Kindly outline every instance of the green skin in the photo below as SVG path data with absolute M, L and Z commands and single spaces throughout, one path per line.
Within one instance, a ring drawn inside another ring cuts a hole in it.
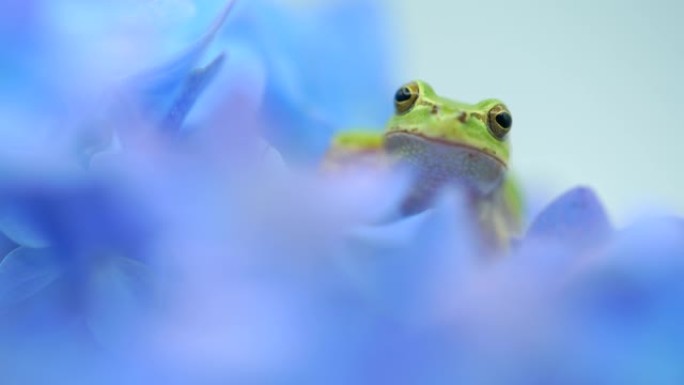
M 457 186 L 465 191 L 474 214 L 489 244 L 506 245 L 511 238 L 519 233 L 521 225 L 522 201 L 516 184 L 508 173 L 510 146 L 508 135 L 512 121 L 505 105 L 496 99 L 488 99 L 473 105 L 452 100 L 439 96 L 426 82 L 414 81 L 400 88 L 395 99 L 396 113 L 388 122 L 384 132 L 362 131 L 341 132 L 334 139 L 330 154 L 346 153 L 343 158 L 347 160 L 353 158 L 353 154 L 375 152 L 389 155 L 391 159 L 415 172 L 417 179 L 402 209 L 404 214 L 409 215 L 426 209 L 444 187 Z M 500 120 L 502 112 L 507 114 L 508 120 Z

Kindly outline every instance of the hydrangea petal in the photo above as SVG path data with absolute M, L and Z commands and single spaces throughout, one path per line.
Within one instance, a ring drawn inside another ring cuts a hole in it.
M 150 311 L 149 306 L 152 302 L 154 293 L 152 276 L 149 267 L 138 261 L 123 257 L 111 256 L 96 266 L 90 276 L 90 282 L 88 289 L 87 322 L 89 328 L 98 342 L 105 346 L 113 348 L 130 347 L 137 337 L 135 331 L 145 313 Z
M 661 218 L 641 221 L 618 232 L 605 251 L 586 263 L 574 273 L 562 292 L 559 315 L 563 319 L 566 327 L 558 336 L 564 336 L 560 350 L 582 352 L 574 357 L 575 372 L 580 367 L 583 375 L 592 378 L 592 383 L 629 383 L 634 378 L 644 378 L 661 383 L 676 383 L 682 374 L 679 357 L 684 353 L 684 333 L 681 327 L 684 320 L 684 220 L 672 218 Z
M 333 133 L 337 130 L 358 127 L 381 128 L 391 113 L 391 100 L 395 86 L 393 76 L 387 65 L 390 56 L 385 50 L 384 8 L 382 3 L 364 0 L 355 0 L 340 2 L 322 2 L 309 7 L 306 12 L 296 14 L 271 0 L 256 0 L 242 3 L 221 37 L 229 45 L 235 44 L 251 48 L 264 64 L 269 75 L 265 89 L 262 112 L 269 120 L 265 133 L 266 137 L 289 162 L 303 162 L 307 164 L 320 159 L 327 147 Z
M 562 243 L 573 248 L 579 248 L 596 245 L 607 240 L 612 232 L 612 227 L 604 209 L 599 199 L 591 189 L 583 187 L 578 187 L 565 193 L 553 201 L 540 213 L 535 217 L 526 234 L 526 241 L 533 239 Z
M 214 58 L 206 67 L 202 68 L 199 63 L 206 54 L 210 45 L 224 24 L 233 7 L 234 1 L 232 0 L 227 3 L 209 29 L 202 37 L 174 58 L 167 62 L 123 80 L 119 95 L 125 97 L 133 97 L 133 101 L 141 104 L 143 114 L 151 118 L 156 123 L 174 108 L 174 103 L 189 98 L 184 93 L 190 92 L 195 94 L 189 99 L 196 99 L 207 84 L 215 75 L 223 59 L 221 55 Z
M 19 207 L 6 207 L 2 216 L 0 216 L 0 231 L 14 243 L 31 248 L 42 248 L 50 246 L 50 241 L 41 224 L 27 212 Z
M 194 70 L 187 80 L 177 100 L 173 103 L 161 124 L 162 129 L 172 132 L 177 132 L 181 127 L 188 113 L 204 90 L 212 81 L 221 69 L 226 55 L 220 55 L 205 67 Z
M 61 274 L 61 270 L 52 251 L 48 249 L 36 249 L 24 247 L 19 247 L 7 255 L 0 263 L 0 304 L 5 305 L 20 302 L 32 296 L 52 283 Z

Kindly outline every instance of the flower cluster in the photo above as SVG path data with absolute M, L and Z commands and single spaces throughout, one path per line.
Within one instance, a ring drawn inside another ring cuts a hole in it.
M 311 174 L 333 132 L 348 126 L 380 126 L 389 106 L 383 102 L 391 92 L 390 57 L 381 3 L 361 0 L 336 1 L 295 10 L 274 1 L 204 2 L 206 9 L 187 1 L 145 2 L 145 11 L 126 0 L 108 12 L 80 2 L 48 3 L 31 0 L 5 2 L 0 8 L 3 65 L 0 77 L 9 81 L 0 98 L 6 127 L 0 132 L 4 171 L 0 181 L 0 384 L 24 384 L 405 383 L 579 384 L 590 383 L 682 383 L 684 346 L 684 219 L 673 217 L 646 218 L 624 228 L 614 228 L 594 191 L 580 186 L 557 197 L 530 221 L 524 236 L 502 258 L 486 259 L 477 254 L 463 200 L 446 194 L 429 211 L 381 225 L 376 220 L 399 203 L 407 184 L 402 175 L 348 175 L 334 181 Z M 163 65 L 145 67 L 167 53 L 169 31 L 197 31 L 195 23 L 210 26 L 197 40 Z M 113 49 L 107 55 L 95 48 L 105 39 Z M 217 12 L 212 24 L 202 15 Z

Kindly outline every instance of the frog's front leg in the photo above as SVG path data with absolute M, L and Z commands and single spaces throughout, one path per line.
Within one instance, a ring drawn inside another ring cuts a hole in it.
M 384 138 L 383 133 L 379 131 L 361 130 L 352 130 L 337 133 L 333 138 L 330 146 L 324 157 L 321 167 L 325 173 L 332 172 L 343 172 L 351 169 L 368 168 L 372 170 L 385 169 L 388 164 L 388 158 L 383 146 Z
M 509 174 L 505 179 L 500 189 L 491 197 L 481 200 L 477 206 L 479 219 L 483 232 L 488 243 L 492 245 L 493 249 L 503 251 L 508 250 L 511 241 L 521 235 L 523 224 L 523 199 L 517 183 Z

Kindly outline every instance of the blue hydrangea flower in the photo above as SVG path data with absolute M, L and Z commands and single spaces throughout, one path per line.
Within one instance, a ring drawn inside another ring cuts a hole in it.
M 0 188 L 0 383 L 56 384 L 339 383 L 496 384 L 681 383 L 683 302 L 684 221 L 678 217 L 645 219 L 623 228 L 614 226 L 595 192 L 583 186 L 561 194 L 532 219 L 526 233 L 505 257 L 487 260 L 477 253 L 462 199 L 447 193 L 432 209 L 411 217 L 375 225 L 377 218 L 398 204 L 406 181 L 399 176 L 355 175 L 340 182 L 316 178 L 295 165 L 314 165 L 334 131 L 347 126 L 380 126 L 390 107 L 386 100 L 392 86 L 391 54 L 384 38 L 381 3 L 359 0 L 332 2 L 298 13 L 275 1 L 209 2 L 205 4 L 174 0 L 155 6 L 196 10 L 196 17 L 170 23 L 196 39 L 157 67 L 130 73 L 104 88 L 111 63 L 87 64 L 81 77 L 95 79 L 105 97 L 88 101 L 91 91 L 73 72 L 84 51 L 59 51 L 86 38 L 65 39 L 58 20 L 105 25 L 107 17 L 80 3 L 10 2 L 0 5 L 0 40 L 14 43 L 0 49 L 4 62 L 0 75 L 15 82 L 0 101 L 14 99 L 11 129 L 2 132 L 5 161 Z M 137 30 L 137 41 L 155 41 L 168 26 Z M 132 2 L 121 2 L 108 17 L 124 21 Z M 80 110 L 65 107 L 81 100 Z M 35 65 L 53 59 L 50 67 Z

